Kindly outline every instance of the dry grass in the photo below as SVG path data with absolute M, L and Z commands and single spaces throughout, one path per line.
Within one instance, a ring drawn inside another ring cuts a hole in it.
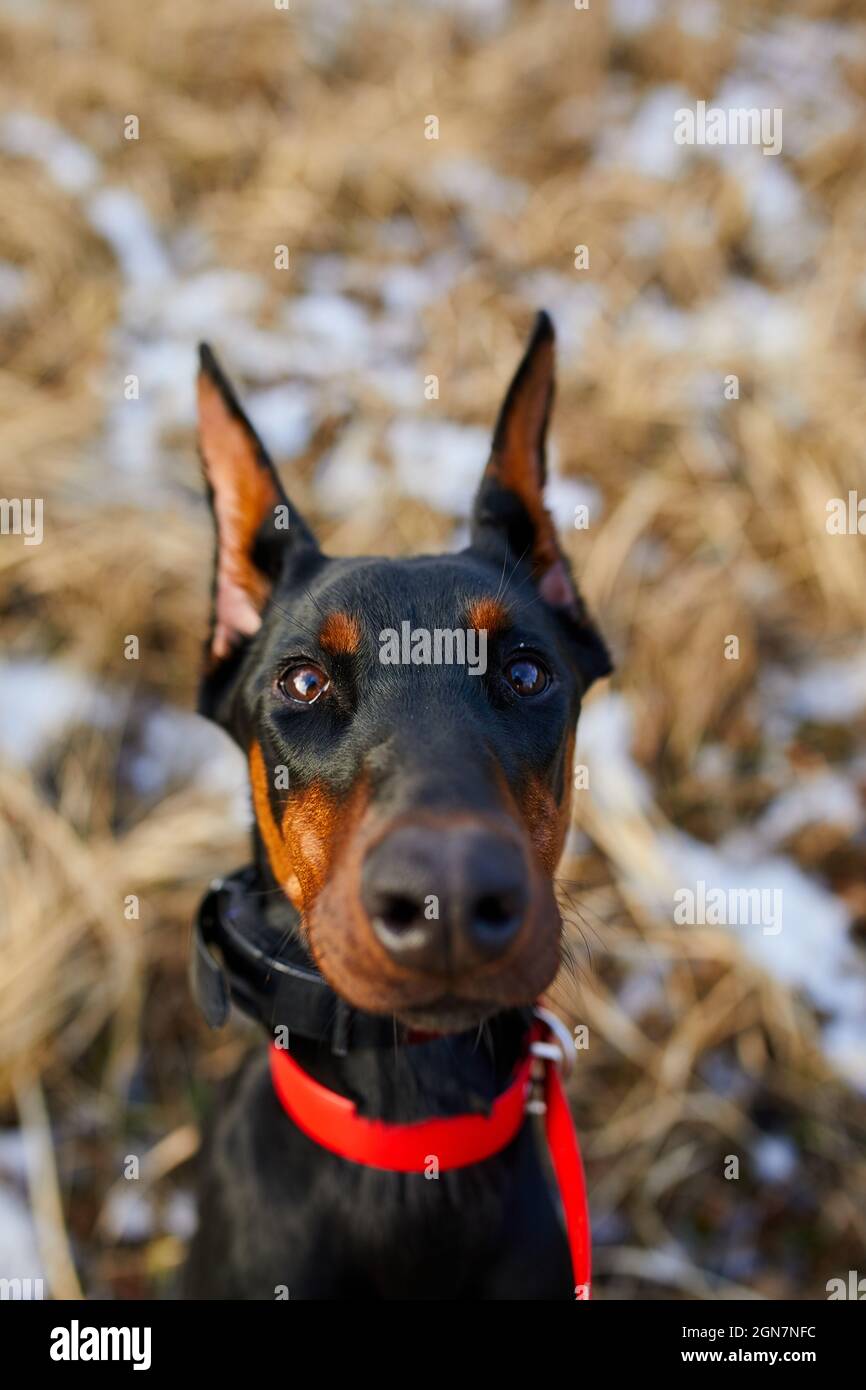
M 578 969 L 556 987 L 560 1008 L 592 1029 L 574 1097 L 588 1157 L 603 1297 L 822 1296 L 826 1279 L 861 1265 L 866 1226 L 863 1103 L 828 1064 L 811 1003 L 759 968 L 724 929 L 674 929 L 646 887 L 668 888 L 658 846 L 671 824 L 708 843 L 753 823 L 778 792 L 830 767 L 863 791 L 866 718 L 776 733 L 756 692 L 762 673 L 862 645 L 866 605 L 866 542 L 826 534 L 825 500 L 866 486 L 863 258 L 866 242 L 866 70 L 861 23 L 843 0 L 801 6 L 804 23 L 845 25 L 844 86 L 855 120 L 783 156 L 817 231 L 796 225 L 767 242 L 736 165 L 707 159 L 669 183 L 596 156 L 622 101 L 631 113 L 665 82 L 708 97 L 735 68 L 743 37 L 773 34 L 789 5 L 726 3 L 720 34 L 704 40 L 668 18 L 638 33 L 614 33 L 601 4 L 581 16 L 554 4 L 517 4 L 504 28 L 481 33 L 446 9 L 371 5 L 339 25 L 335 7 L 294 4 L 289 14 L 230 0 L 158 0 L 147 6 L 91 3 L 0 12 L 7 104 L 53 120 L 101 160 L 101 181 L 136 193 L 168 245 L 194 232 L 205 264 L 258 276 L 265 290 L 247 325 L 269 333 L 325 255 L 341 258 L 341 289 L 384 330 L 402 315 L 382 301 L 382 267 L 425 266 L 442 250 L 460 257 L 462 270 L 420 308 L 409 357 L 418 377 L 440 376 L 439 417 L 487 427 L 536 301 L 558 275 L 551 310 L 564 330 L 555 436 L 563 474 L 595 483 L 605 503 L 589 529 L 563 538 L 620 661 L 616 685 L 633 710 L 635 758 L 651 777 L 651 801 L 613 815 L 578 796 L 584 841 L 562 867 Z M 230 1070 L 244 1039 L 209 1039 L 193 1018 L 184 979 L 188 922 L 204 882 L 246 852 L 221 796 L 180 780 L 155 799 L 137 794 L 127 764 L 148 710 L 191 707 L 206 606 L 211 539 L 187 427 L 163 420 L 153 471 L 142 483 L 124 473 L 104 431 L 137 329 L 114 255 L 87 219 L 85 194 L 60 188 L 38 161 L 0 154 L 0 258 L 26 273 L 26 296 L 0 318 L 0 437 L 6 493 L 46 498 L 46 539 L 38 548 L 0 538 L 5 652 L 48 659 L 90 677 L 123 711 L 107 731 L 79 719 L 25 768 L 12 761 L 2 770 L 0 1026 L 0 1096 L 45 1138 L 47 1100 L 68 1239 L 86 1293 L 158 1292 L 183 1254 L 167 1208 L 194 1144 L 188 1126 L 200 1078 Z M 387 435 L 395 405 L 360 360 L 333 385 L 310 374 L 316 427 L 286 475 L 292 495 L 335 551 L 395 551 L 448 545 L 453 520 L 396 489 L 335 515 L 315 483 L 318 458 L 349 440 L 391 472 Z M 866 908 L 864 831 L 812 823 L 782 848 L 847 904 L 862 943 Z M 150 1152 L 151 1232 L 135 1242 L 117 1234 L 106 1214 L 126 1154 Z M 767 351 L 762 309 L 719 336 L 709 321 L 736 278 L 764 289 L 799 325 Z M 526 185 L 524 203 L 448 191 L 448 164 L 459 157 Z M 790 1139 L 797 1162 L 777 1183 L 762 1181 L 751 1155 L 767 1133 Z M 581 344 L 566 289 L 590 283 L 604 295 Z M 634 315 L 648 301 L 682 317 L 683 336 L 668 343 Z M 638 1007 L 623 992 L 650 973 L 659 985 Z M 710 745 L 725 750 L 727 771 L 713 773 L 698 755 Z M 591 246 L 591 272 L 571 270 L 575 243 Z M 291 246 L 290 277 L 273 269 L 273 246 Z M 740 400 L 719 400 L 722 377 L 739 374 Z M 727 1154 L 744 1160 L 739 1183 L 721 1177 Z M 141 119 L 140 141 L 119 138 L 128 112 Z M 441 140 L 423 141 L 424 117 L 439 113 Z M 124 661 L 123 638 L 138 634 L 142 660 Z M 256 385 L 304 376 L 262 368 Z M 791 269 L 783 254 L 798 235 L 806 251 Z M 740 637 L 740 660 L 721 659 L 729 633 Z M 406 246 L 381 231 L 410 223 Z M 60 1285 L 76 1278 L 60 1247 Z M 140 898 L 138 919 L 123 914 L 128 894 Z M 49 1190 L 36 1210 L 58 1216 Z M 651 219 L 650 241 L 627 234 Z M 796 126 L 796 81 L 785 120 Z

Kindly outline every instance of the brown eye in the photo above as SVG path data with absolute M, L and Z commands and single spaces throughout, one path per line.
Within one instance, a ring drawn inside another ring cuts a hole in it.
M 316 701 L 330 687 L 330 680 L 321 668 L 311 663 L 301 663 L 290 667 L 281 675 L 277 683 L 278 689 L 284 697 L 295 703 L 310 704 Z
M 521 696 L 537 695 L 546 689 L 550 681 L 549 673 L 540 661 L 528 656 L 520 656 L 509 661 L 504 668 L 505 679 L 514 691 Z

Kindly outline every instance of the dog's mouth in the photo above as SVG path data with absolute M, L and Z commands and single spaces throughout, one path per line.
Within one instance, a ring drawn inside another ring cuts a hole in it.
M 426 1033 L 459 1033 L 481 1025 L 500 1011 L 501 1006 L 494 1001 L 466 998 L 450 993 L 444 993 L 424 1002 L 401 1007 L 395 1011 L 396 1019 L 411 1031 Z

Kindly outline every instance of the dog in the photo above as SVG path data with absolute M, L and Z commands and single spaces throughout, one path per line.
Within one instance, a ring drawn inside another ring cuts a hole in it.
M 231 1299 L 572 1299 L 568 1246 L 522 1099 L 495 1152 L 483 1137 L 515 1093 L 514 1072 L 524 1064 L 532 1005 L 551 983 L 561 962 L 561 920 L 552 883 L 569 822 L 574 736 L 582 697 L 611 667 L 608 651 L 579 594 L 543 500 L 546 437 L 554 387 L 554 330 L 542 312 L 503 403 L 473 508 L 468 547 L 457 554 L 399 559 L 327 557 L 285 495 L 276 471 L 209 347 L 203 345 L 198 383 L 199 447 L 217 534 L 212 616 L 199 709 L 236 739 L 248 760 L 254 821 L 252 864 L 210 903 L 205 935 L 220 932 L 221 964 L 203 939 L 204 988 L 222 1022 L 225 985 L 283 1041 L 251 1054 L 216 1111 L 203 1162 L 199 1224 L 185 1271 L 184 1297 Z M 438 1143 L 447 1150 L 456 1134 L 456 1161 L 439 1163 Z M 281 970 L 286 993 L 277 1008 L 274 982 Z

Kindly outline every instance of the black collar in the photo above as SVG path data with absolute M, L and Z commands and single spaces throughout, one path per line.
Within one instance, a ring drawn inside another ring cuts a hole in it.
M 252 864 L 212 884 L 200 906 L 193 930 L 190 969 L 191 991 L 209 1026 L 216 1028 L 227 1022 L 232 1002 L 271 1033 L 280 1026 L 309 1039 L 326 1042 L 334 1054 L 345 1055 L 351 1048 L 392 1046 L 402 1033 L 394 1018 L 361 1013 L 339 997 L 316 968 L 296 933 L 296 917 L 281 897 L 282 916 L 264 908 L 275 905 L 267 893 L 256 889 L 260 880 Z

